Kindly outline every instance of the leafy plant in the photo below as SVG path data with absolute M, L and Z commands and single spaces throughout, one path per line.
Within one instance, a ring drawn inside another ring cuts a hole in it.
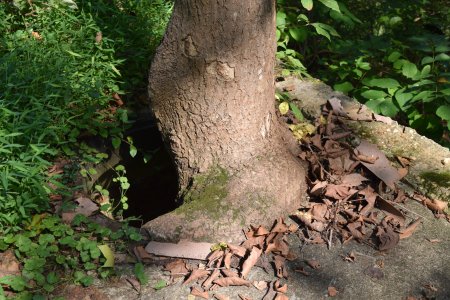
M 98 267 L 106 262 L 106 258 L 102 254 L 101 248 L 104 241 L 112 245 L 114 249 L 122 250 L 128 240 L 140 241 L 141 237 L 137 230 L 124 224 L 122 228 L 114 232 L 112 230 L 91 222 L 85 217 L 78 214 L 73 221 L 72 225 L 77 226 L 77 231 L 69 225 L 62 223 L 61 219 L 55 216 L 36 215 L 29 224 L 24 225 L 28 229 L 17 234 L 8 234 L 0 238 L 0 250 L 13 249 L 18 260 L 24 265 L 20 276 L 8 276 L 0 278 L 0 283 L 5 285 L 17 292 L 34 292 L 43 291 L 48 293 L 52 292 L 57 285 L 63 282 L 72 282 L 86 286 L 92 284 L 95 275 L 103 277 L 113 274 L 113 269 L 107 266 Z

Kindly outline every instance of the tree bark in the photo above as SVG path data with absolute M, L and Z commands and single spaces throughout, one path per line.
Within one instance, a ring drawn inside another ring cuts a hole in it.
M 272 222 L 274 218 L 291 212 L 299 206 L 305 190 L 304 181 L 304 168 L 288 149 L 291 141 L 278 121 L 274 104 L 274 61 L 276 48 L 275 29 L 275 0 L 246 1 L 238 0 L 180 0 L 175 3 L 173 14 L 164 38 L 154 57 L 149 76 L 149 90 L 151 105 L 166 144 L 172 154 L 178 171 L 180 196 L 186 201 L 207 201 L 198 205 L 185 203 L 176 211 L 145 224 L 152 235 L 165 239 L 174 240 L 185 238 L 201 240 L 214 238 L 219 239 L 236 240 L 240 234 L 240 228 L 251 223 L 257 225 Z M 214 208 L 207 207 L 211 197 L 215 199 Z M 182 208 L 188 204 L 187 210 Z

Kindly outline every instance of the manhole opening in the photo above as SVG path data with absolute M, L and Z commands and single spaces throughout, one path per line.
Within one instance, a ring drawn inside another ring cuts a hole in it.
M 148 120 L 145 122 L 137 122 L 127 134 L 133 138 L 134 144 L 139 150 L 137 155 L 133 158 L 129 155 L 129 148 L 126 144 L 120 149 L 121 165 L 125 166 L 127 179 L 131 185 L 127 193 L 129 208 L 123 212 L 124 218 L 133 217 L 139 218 L 141 221 L 132 221 L 131 224 L 135 226 L 140 226 L 157 217 L 173 210 L 178 206 L 176 200 L 178 186 L 176 170 L 169 154 L 165 148 L 160 134 L 156 125 Z M 119 185 L 111 180 L 115 175 L 114 171 L 110 170 L 101 177 L 100 182 L 110 182 L 109 188 L 110 194 L 110 198 L 116 200 L 120 199 L 120 192 Z M 150 153 L 149 160 L 145 164 L 143 154 Z

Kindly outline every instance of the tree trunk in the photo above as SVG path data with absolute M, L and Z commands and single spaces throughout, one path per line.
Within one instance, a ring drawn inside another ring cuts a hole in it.
M 275 0 L 246 1 L 238 0 L 180 0 L 175 3 L 173 14 L 163 41 L 156 53 L 150 70 L 149 87 L 152 108 L 167 146 L 172 154 L 178 171 L 180 196 L 185 203 L 175 211 L 149 222 L 145 226 L 153 236 L 168 240 L 187 238 L 198 240 L 224 239 L 228 241 L 234 241 L 240 238 L 242 226 L 268 224 L 276 217 L 290 213 L 300 205 L 305 190 L 304 179 L 304 169 L 287 145 L 292 145 L 277 118 L 274 102 L 274 61 L 276 48 L 275 31 Z

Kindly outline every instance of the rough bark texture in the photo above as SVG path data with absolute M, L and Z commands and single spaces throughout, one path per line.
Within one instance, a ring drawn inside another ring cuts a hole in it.
M 192 195 L 192 187 L 205 189 L 211 180 L 219 195 L 214 196 L 212 208 L 202 204 L 188 207 L 189 214 L 184 208 L 159 218 L 145 225 L 153 235 L 165 239 L 174 240 L 182 238 L 237 240 L 241 226 L 250 224 L 270 223 L 274 217 L 289 213 L 299 206 L 304 192 L 304 169 L 288 149 L 288 142 L 281 140 L 280 135 L 286 137 L 275 113 L 273 71 L 276 46 L 275 35 L 275 0 L 248 1 L 234 0 L 176 0 L 172 17 L 162 43 L 158 49 L 150 70 L 149 89 L 152 108 L 167 146 L 173 155 L 179 176 L 179 186 L 181 194 Z M 192 202 L 205 196 L 204 192 L 195 190 Z

